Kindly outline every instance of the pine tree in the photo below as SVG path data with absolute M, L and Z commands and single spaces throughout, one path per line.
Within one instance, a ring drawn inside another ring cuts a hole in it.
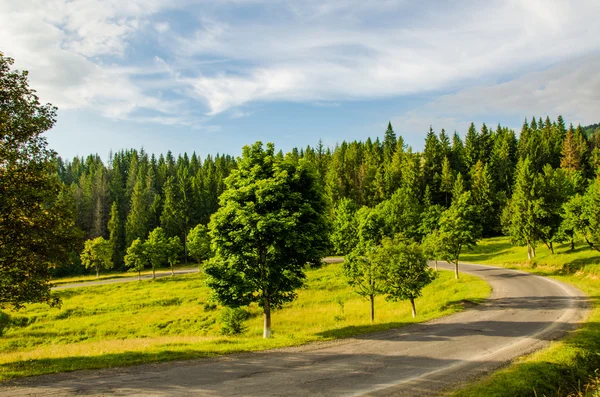
M 148 201 L 146 198 L 145 191 L 142 180 L 138 178 L 131 198 L 130 211 L 128 215 L 125 229 L 126 239 L 126 245 L 130 246 L 135 239 L 145 239 L 148 232 Z
M 529 157 L 524 160 L 520 159 L 517 167 L 515 183 L 513 190 L 513 195 L 503 214 L 503 222 L 505 233 L 509 235 L 514 243 L 527 245 L 528 259 L 535 258 L 535 252 L 536 244 L 540 237 L 539 233 L 540 223 L 545 214 L 541 190 L 539 184 L 539 180 Z
M 160 225 L 164 230 L 167 237 L 175 236 L 180 237 L 183 233 L 183 214 L 180 205 L 181 201 L 179 193 L 173 177 L 169 176 L 165 182 L 164 193 L 164 203 L 160 220 Z
M 448 157 L 445 157 L 442 165 L 442 169 L 440 181 L 440 191 L 445 194 L 445 204 L 447 208 L 449 205 L 449 195 L 452 191 L 454 182 L 454 177 Z
M 108 223 L 109 239 L 110 246 L 112 250 L 112 260 L 115 265 L 119 268 L 122 266 L 124 253 L 123 252 L 123 232 L 122 228 L 121 217 L 118 210 L 118 206 L 116 202 L 113 202 L 110 213 L 110 218 Z
M 464 160 L 466 168 L 469 170 L 472 168 L 479 159 L 480 152 L 479 139 L 480 137 L 475 127 L 474 123 L 471 123 L 465 138 L 464 155 Z
M 385 135 L 383 145 L 383 149 L 384 163 L 387 164 L 391 163 L 394 153 L 397 148 L 397 140 L 396 135 L 392 127 L 391 122 L 389 122 Z
M 572 124 L 567 132 L 564 140 L 562 146 L 560 167 L 571 173 L 574 171 L 581 169 L 581 163 L 580 152 L 575 137 L 575 132 L 573 129 Z
M 493 182 L 487 164 L 485 166 L 480 159 L 475 165 L 471 171 L 471 176 L 472 186 L 471 188 L 473 203 L 476 212 L 480 220 L 483 236 L 487 237 L 492 236 L 497 228 L 497 218 L 494 209 L 494 204 L 493 197 L 495 196 L 493 186 Z

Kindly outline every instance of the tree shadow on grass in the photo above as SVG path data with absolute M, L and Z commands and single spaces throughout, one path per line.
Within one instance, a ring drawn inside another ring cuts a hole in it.
M 569 262 L 564 264 L 561 269 L 556 272 L 556 275 L 570 275 L 574 274 L 578 272 L 588 265 L 600 265 L 600 255 L 599 257 L 585 258 L 581 258 L 575 259 Z

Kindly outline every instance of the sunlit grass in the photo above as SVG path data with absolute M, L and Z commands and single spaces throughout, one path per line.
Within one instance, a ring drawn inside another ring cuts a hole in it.
M 205 286 L 203 274 L 192 274 L 138 282 L 98 286 L 59 291 L 63 304 L 61 308 L 49 308 L 43 305 L 31 305 L 17 313 L 12 313 L 18 326 L 12 327 L 0 341 L 0 379 L 88 368 L 102 368 L 140 363 L 210 356 L 238 352 L 253 351 L 327 340 L 397 327 L 418 321 L 424 321 L 461 310 L 463 300 L 479 301 L 489 295 L 490 287 L 479 279 L 465 275 L 461 280 L 455 281 L 451 272 L 443 271 L 438 279 L 424 290 L 423 297 L 416 300 L 418 315 L 416 319 L 412 319 L 409 302 L 392 303 L 379 296 L 376 302 L 376 323 L 369 324 L 369 305 L 351 290 L 345 283 L 339 263 L 308 271 L 308 285 L 299 291 L 296 301 L 273 313 L 273 339 L 262 340 L 262 310 L 253 304 L 249 309 L 251 315 L 246 333 L 236 337 L 220 336 L 219 307 L 214 310 L 209 300 L 210 292 Z
M 579 329 L 560 341 L 551 343 L 550 347 L 520 359 L 510 366 L 481 381 L 451 395 L 457 397 L 492 396 L 558 396 L 577 395 L 581 392 L 600 364 L 600 253 L 593 251 L 581 244 L 571 250 L 568 244 L 557 245 L 554 256 L 544 247 L 538 247 L 536 258 L 532 262 L 527 261 L 526 247 L 512 247 L 507 237 L 483 240 L 478 246 L 461 256 L 462 260 L 474 263 L 493 264 L 527 271 L 551 277 L 563 282 L 574 285 L 588 295 L 593 309 L 586 323 Z
M 114 272 L 100 273 L 98 279 L 95 274 L 65 277 L 55 278 L 51 280 L 51 284 L 55 286 L 66 284 L 87 282 L 120 278 L 138 277 L 138 273 L 130 271 L 122 272 Z M 193 263 L 181 264 L 174 267 L 174 271 L 183 270 L 187 270 L 198 269 L 198 265 Z M 156 274 L 172 274 L 170 269 L 161 268 L 161 269 L 156 270 Z M 141 276 L 148 276 L 152 275 L 152 270 L 145 270 L 141 272 Z

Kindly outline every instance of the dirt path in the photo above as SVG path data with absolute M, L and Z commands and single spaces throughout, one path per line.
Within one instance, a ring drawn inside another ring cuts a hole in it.
M 412 396 L 435 395 L 444 390 L 487 373 L 505 364 L 514 358 L 545 346 L 549 341 L 565 334 L 587 315 L 587 300 L 579 291 L 556 281 L 517 271 L 478 265 L 461 265 L 461 271 L 481 277 L 493 286 L 492 296 L 485 304 L 477 305 L 461 313 L 425 323 L 340 341 L 272 351 L 181 362 L 175 362 L 96 371 L 86 371 L 21 379 L 0 387 L 0 396 L 35 395 L 53 396 L 74 395 L 163 396 Z

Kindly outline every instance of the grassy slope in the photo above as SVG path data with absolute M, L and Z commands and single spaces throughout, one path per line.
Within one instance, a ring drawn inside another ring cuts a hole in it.
M 563 340 L 554 343 L 548 348 L 518 360 L 512 365 L 475 384 L 469 386 L 451 395 L 456 397 L 479 396 L 536 396 L 578 395 L 600 364 L 600 255 L 580 244 L 571 252 L 568 245 L 559 245 L 554 256 L 543 246 L 538 247 L 537 257 L 530 263 L 526 262 L 527 255 L 525 247 L 512 247 L 506 237 L 483 240 L 478 246 L 461 256 L 461 260 L 466 262 L 498 265 L 523 270 L 550 277 L 574 285 L 589 295 L 593 310 L 586 324 Z
M 491 288 L 481 280 L 466 276 L 456 283 L 451 272 L 440 272 L 440 277 L 423 291 L 423 297 L 416 300 L 418 315 L 416 321 L 412 319 L 408 302 L 390 303 L 379 297 L 376 303 L 376 324 L 368 324 L 368 303 L 362 300 L 345 285 L 340 264 L 333 264 L 308 272 L 307 288 L 300 290 L 296 301 L 273 314 L 273 339 L 262 340 L 262 315 L 259 307 L 253 306 L 247 332 L 239 337 L 219 336 L 219 310 L 212 310 L 207 305 L 209 290 L 204 286 L 202 273 L 147 281 L 91 287 L 60 291 L 63 303 L 60 309 L 33 304 L 14 315 L 22 326 L 11 328 L 0 341 L 0 380 L 17 377 L 87 368 L 101 368 L 167 360 L 201 357 L 237 352 L 253 351 L 338 338 L 397 327 L 417 321 L 423 321 L 462 310 L 461 299 L 478 300 L 488 296 Z

